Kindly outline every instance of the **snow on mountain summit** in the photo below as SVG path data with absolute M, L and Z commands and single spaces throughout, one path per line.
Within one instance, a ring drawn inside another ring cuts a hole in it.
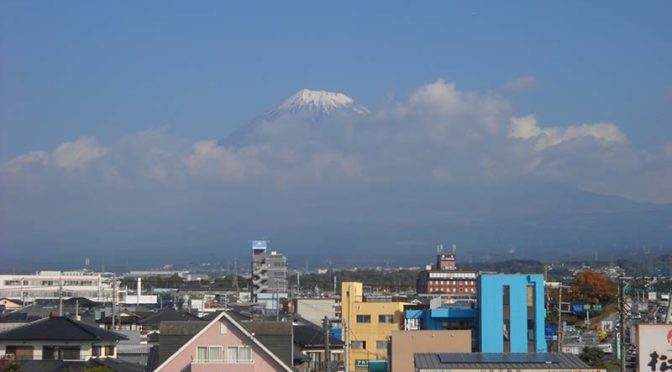
M 337 110 L 345 109 L 353 111 L 360 114 L 368 113 L 368 109 L 358 104 L 350 97 L 343 93 L 302 89 L 287 99 L 271 113 L 276 115 L 285 113 L 302 112 L 313 112 L 323 114 L 327 114 Z

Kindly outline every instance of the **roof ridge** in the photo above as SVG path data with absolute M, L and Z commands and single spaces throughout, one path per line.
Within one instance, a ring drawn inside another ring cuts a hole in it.
M 76 326 L 82 330 L 86 333 L 92 336 L 96 339 L 99 340 L 103 340 L 96 334 L 95 334 L 84 327 L 82 325 L 85 323 L 69 318 L 65 317 L 65 319 Z

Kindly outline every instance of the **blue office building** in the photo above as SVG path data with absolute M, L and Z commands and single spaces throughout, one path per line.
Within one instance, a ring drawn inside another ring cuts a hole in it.
M 545 326 L 544 287 L 544 280 L 543 275 L 522 275 L 480 274 L 478 281 L 478 288 L 479 346 L 481 352 L 547 352 L 544 334 Z

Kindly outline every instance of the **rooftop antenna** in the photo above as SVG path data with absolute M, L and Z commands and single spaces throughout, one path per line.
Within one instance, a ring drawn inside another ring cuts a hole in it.
M 436 248 L 437 254 L 442 252 L 443 250 L 443 244 L 438 244 Z
M 455 254 L 457 247 L 457 246 L 454 242 L 452 245 L 452 254 Z

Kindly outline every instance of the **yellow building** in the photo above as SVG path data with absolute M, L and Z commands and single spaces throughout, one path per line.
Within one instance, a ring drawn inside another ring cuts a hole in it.
M 400 330 L 403 323 L 403 306 L 408 303 L 402 302 L 374 302 L 366 301 L 363 295 L 363 284 L 358 282 L 343 282 L 341 299 L 342 305 L 342 317 L 344 329 L 348 327 L 350 346 L 350 371 L 368 370 L 368 361 L 387 359 L 388 343 L 392 331 Z

